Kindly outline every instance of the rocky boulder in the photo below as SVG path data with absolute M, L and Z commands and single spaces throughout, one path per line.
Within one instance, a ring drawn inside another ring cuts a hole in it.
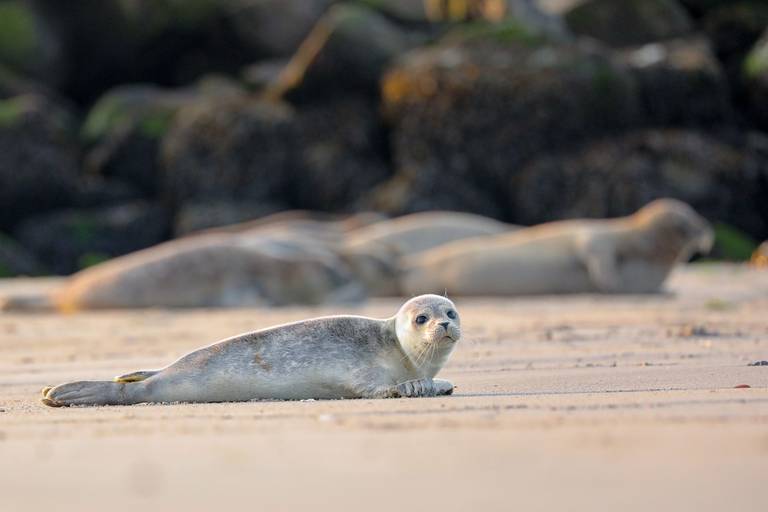
M 2 209 L 0 216 L 0 229 L 7 229 L 26 216 L 55 208 L 72 204 L 77 193 L 78 167 L 78 157 L 77 148 L 71 136 L 74 130 L 72 117 L 68 111 L 39 95 L 24 95 L 0 101 L 0 202 Z
M 204 200 L 249 202 L 254 206 L 288 202 L 285 206 L 335 211 L 347 209 L 363 191 L 388 175 L 383 155 L 385 139 L 377 122 L 375 108 L 365 101 L 352 98 L 296 110 L 286 104 L 261 101 L 250 97 L 213 99 L 181 109 L 163 144 L 164 180 L 163 195 L 175 205 Z
M 386 180 L 391 174 L 385 157 L 388 151 L 386 136 L 379 122 L 376 105 L 360 98 L 351 97 L 304 107 L 299 111 L 292 133 L 287 192 L 290 204 L 297 208 L 330 211 L 350 211 L 362 196 L 376 185 Z
M 570 45 L 550 44 L 516 23 L 507 24 L 477 28 L 446 39 L 442 44 L 410 52 L 387 73 L 382 86 L 385 114 L 391 123 L 395 163 L 400 184 L 408 183 L 408 198 L 428 198 L 434 207 L 479 211 L 488 214 L 507 210 L 506 180 L 528 159 L 544 151 L 577 145 L 583 140 L 636 125 L 643 117 L 635 80 L 630 72 L 600 47 L 586 42 Z M 413 210 L 414 204 L 391 204 L 393 214 Z M 387 194 L 390 199 L 401 196 L 390 187 Z M 475 210 L 478 202 L 486 206 L 481 210 Z
M 15 236 L 24 247 L 38 255 L 55 274 L 68 274 L 110 258 L 151 246 L 167 239 L 169 232 L 169 216 L 166 210 L 156 205 L 145 203 L 129 203 L 105 208 L 92 209 L 62 210 L 28 218 L 15 230 Z
M 588 0 L 578 3 L 564 14 L 566 26 L 577 35 L 589 36 L 615 47 L 639 45 L 687 35 L 693 30 L 692 22 L 685 11 L 676 0 Z
M 292 58 L 275 83 L 267 92 L 267 96 L 274 99 L 286 96 L 293 101 L 307 102 L 328 97 L 342 97 L 351 93 L 358 94 L 363 90 L 370 96 L 375 96 L 381 76 L 386 66 L 396 57 L 416 44 L 425 42 L 425 38 L 414 32 L 408 32 L 375 10 L 356 4 L 340 4 L 332 7 L 318 22 L 303 43 L 301 48 Z
M 6 235 L 0 233 L 0 278 L 20 276 L 34 276 L 44 274 L 43 266 L 36 257 L 17 242 Z
M 680 130 L 646 130 L 592 142 L 578 149 L 540 157 L 528 163 L 508 183 L 507 191 L 515 212 L 513 218 L 521 224 L 532 224 L 559 219 L 582 217 L 611 217 L 629 214 L 653 199 L 661 197 L 675 197 L 688 203 L 713 222 L 725 222 L 761 239 L 768 235 L 768 139 L 758 135 L 730 140 L 722 135 L 710 135 L 699 132 Z
M 50 80 L 60 72 L 61 66 L 59 59 L 61 55 L 61 48 L 59 42 L 49 37 L 41 23 L 41 20 L 29 3 L 21 0 L 8 0 L 0 2 L 0 65 L 7 66 L 10 70 L 45 80 Z
M 285 57 L 293 54 L 315 24 L 330 6 L 334 0 L 233 0 L 225 3 L 228 16 L 232 21 L 235 32 L 254 57 Z
M 191 200 L 234 200 L 267 201 L 284 195 L 289 157 L 291 132 L 295 116 L 293 109 L 285 104 L 269 103 L 247 98 L 209 98 L 180 109 L 162 144 L 161 153 L 163 168 L 161 195 L 167 202 L 176 206 Z
M 725 75 L 708 42 L 700 38 L 691 38 L 652 43 L 620 52 L 620 57 L 637 81 L 643 110 L 648 123 L 657 126 L 710 126 L 714 123 L 722 124 L 733 121 L 734 115 L 730 100 L 730 89 Z
M 743 69 L 745 77 L 751 116 L 763 129 L 768 129 L 768 29 L 749 53 L 745 60 Z

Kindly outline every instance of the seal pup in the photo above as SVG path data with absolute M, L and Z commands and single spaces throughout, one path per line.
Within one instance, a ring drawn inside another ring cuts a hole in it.
M 346 237 L 346 245 L 351 248 L 375 251 L 377 246 L 388 246 L 403 257 L 413 255 L 453 241 L 480 236 L 496 235 L 520 228 L 494 219 L 470 213 L 446 211 L 431 211 L 411 214 L 388 220 L 382 220 L 350 231 Z
M 706 220 L 685 203 L 672 199 L 660 199 L 650 203 L 628 217 L 597 220 L 571 220 L 548 223 L 507 234 L 455 242 L 430 250 L 405 261 L 401 287 L 406 293 L 447 292 L 454 295 L 500 295 L 504 296 L 536 294 L 593 293 L 650 293 L 657 292 L 676 263 L 688 260 L 695 251 L 708 252 L 713 244 L 713 232 Z
M 76 405 L 125 405 L 148 402 L 221 402 L 260 399 L 316 399 L 412 397 L 452 394 L 453 386 L 449 381 L 433 379 L 445 363 L 460 338 L 460 318 L 453 302 L 442 296 L 424 295 L 408 300 L 394 316 L 386 319 L 376 319 L 359 316 L 329 316 L 276 326 L 226 339 L 185 355 L 164 369 L 133 372 L 108 381 L 77 381 L 43 389 L 43 403 L 54 407 Z
M 398 265 L 383 251 L 372 253 L 339 250 L 335 245 L 336 239 L 327 240 L 323 231 L 314 237 L 310 231 L 268 227 L 259 233 L 247 232 L 237 234 L 213 233 L 178 239 L 113 259 L 86 269 L 69 277 L 61 287 L 44 296 L 9 296 L 0 307 L 5 310 L 51 310 L 66 312 L 90 309 L 165 307 L 209 307 L 280 306 L 294 304 L 342 303 L 363 300 L 369 287 L 382 287 L 389 281 L 397 282 Z

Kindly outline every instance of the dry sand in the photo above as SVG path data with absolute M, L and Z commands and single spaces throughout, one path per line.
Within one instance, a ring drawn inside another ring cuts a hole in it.
M 0 511 L 37 510 L 201 510 L 205 509 L 310 510 L 540 510 L 768 510 L 768 366 L 748 366 L 768 357 L 768 273 L 737 267 L 706 265 L 677 270 L 667 296 L 458 300 L 466 337 L 441 375 L 458 385 L 455 396 L 427 399 L 320 401 L 50 409 L 38 403 L 40 387 L 68 380 L 106 378 L 131 370 L 163 366 L 185 352 L 231 334 L 315 315 L 344 312 L 380 316 L 393 315 L 399 301 L 375 301 L 361 308 L 161 311 L 88 313 L 69 316 L 0 314 Z M 0 281 L 0 292 L 50 286 L 51 281 Z

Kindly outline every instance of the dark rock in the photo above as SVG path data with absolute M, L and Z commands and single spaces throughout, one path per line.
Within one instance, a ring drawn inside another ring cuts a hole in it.
M 104 91 L 118 84 L 144 81 L 170 86 L 187 83 L 205 73 L 217 71 L 232 73 L 253 58 L 240 43 L 232 29 L 225 2 L 214 0 L 81 0 L 64 3 L 57 0 L 30 0 L 46 40 L 53 41 L 58 49 L 55 62 L 58 67 L 47 82 L 81 104 L 89 103 Z
M 385 68 L 393 59 L 424 39 L 419 37 L 411 38 L 407 32 L 378 12 L 357 4 L 340 4 L 332 7 L 319 21 L 300 52 L 293 57 L 289 69 L 280 76 L 280 82 L 276 84 L 277 92 L 269 92 L 270 97 L 283 97 L 287 91 L 291 91 L 289 98 L 293 101 L 305 101 L 328 96 L 342 97 L 348 94 L 366 91 L 370 95 L 375 95 L 382 74 Z
M 46 98 L 36 95 L 26 95 L 0 101 L 0 202 L 2 209 L 0 216 L 0 229 L 8 229 L 25 216 L 72 204 L 76 193 L 78 172 L 77 149 L 71 136 L 74 129 L 70 113 Z
M 417 50 L 408 54 L 385 77 L 382 88 L 385 112 L 393 125 L 394 159 L 399 173 L 412 188 L 408 195 L 416 198 L 430 196 L 447 208 L 470 209 L 479 201 L 485 204 L 484 213 L 508 210 L 506 184 L 510 176 L 528 159 L 544 151 L 576 145 L 583 140 L 636 125 L 642 117 L 635 81 L 630 73 L 596 45 L 582 43 L 564 46 L 547 43 L 518 25 L 507 24 L 480 32 L 474 29 L 434 47 Z M 394 211 L 410 211 L 414 207 L 401 203 Z M 458 202 L 457 189 L 467 196 L 467 202 Z
M 564 14 L 567 27 L 576 34 L 593 37 L 609 45 L 618 47 L 644 44 L 687 35 L 692 31 L 692 23 L 685 11 L 675 0 L 587 0 L 578 4 Z
M 291 108 L 284 104 L 261 102 L 244 96 L 244 98 L 207 98 L 180 110 L 162 143 L 161 154 L 163 169 L 161 196 L 169 203 L 179 205 L 190 200 L 230 200 L 267 201 L 284 195 L 290 151 L 294 149 L 290 143 L 295 114 Z
M 744 71 L 746 82 L 746 86 L 750 108 L 750 115 L 761 128 L 768 129 L 768 29 L 747 56 L 744 62 Z
M 765 200 L 768 194 L 768 141 L 760 135 L 729 141 L 724 138 L 691 131 L 667 130 L 652 130 L 632 133 L 589 143 L 579 150 L 540 157 L 524 166 L 509 183 L 509 196 L 515 207 L 514 219 L 523 224 L 533 224 L 559 219 L 582 217 L 613 217 L 629 214 L 653 199 L 664 197 L 678 198 L 690 204 L 710 221 L 727 223 L 758 238 L 768 236 L 768 207 Z
M 698 18 L 702 17 L 709 11 L 713 9 L 733 3 L 733 0 L 677 0 L 693 17 Z M 756 3 L 762 1 L 760 0 L 756 0 Z
M 105 179 L 99 176 L 84 176 L 78 183 L 75 197 L 72 204 L 76 208 L 91 208 L 104 207 L 117 204 L 139 201 L 143 195 L 136 187 L 122 181 L 114 179 Z
M 386 180 L 391 173 L 384 159 L 386 148 L 386 139 L 378 120 L 376 107 L 363 100 L 350 98 L 309 106 L 299 111 L 293 130 L 288 187 L 287 192 L 291 204 L 298 208 L 328 211 L 349 211 L 354 207 L 354 203 L 374 186 Z
M 56 212 L 26 219 L 15 232 L 17 239 L 28 249 L 36 253 L 53 272 L 59 274 L 68 274 L 110 258 L 151 246 L 165 240 L 169 233 L 170 218 L 167 211 L 158 206 L 146 203 L 130 203 L 99 209 L 61 210 Z
M 730 2 L 709 11 L 700 22 L 701 29 L 711 42 L 717 56 L 725 63 L 735 59 L 740 60 L 751 48 L 768 25 L 768 2 L 747 1 Z
M 731 105 L 729 87 L 725 76 L 707 41 L 702 39 L 684 39 L 649 44 L 621 52 L 622 61 L 627 65 L 637 81 L 645 115 L 650 123 L 657 126 L 710 126 L 714 123 L 720 124 L 733 121 L 734 115 Z
M 303 40 L 334 0 L 233 0 L 226 4 L 228 16 L 232 20 L 235 32 L 255 57 L 285 57 L 293 54 Z
M 339 211 L 348 209 L 355 199 L 374 184 L 387 178 L 388 172 L 382 156 L 385 139 L 377 123 L 375 109 L 362 100 L 351 99 L 313 106 L 297 111 L 284 104 L 263 102 L 246 97 L 211 100 L 182 109 L 163 143 L 163 155 L 165 167 L 164 196 L 174 204 L 205 200 L 232 200 L 257 204 L 287 201 L 291 207 Z
M 768 2 L 736 1 L 707 11 L 699 24 L 702 31 L 711 42 L 717 57 L 720 61 L 730 84 L 732 100 L 746 122 L 761 122 L 752 115 L 749 90 L 750 86 L 745 76 L 743 65 L 745 58 L 768 25 Z
M 18 242 L 0 232 L 0 278 L 11 277 L 25 275 L 33 276 L 40 275 L 44 273 L 43 267 L 36 257 L 24 248 Z
M 183 204 L 176 214 L 174 224 L 174 236 L 181 236 L 205 229 L 224 226 L 253 220 L 286 209 L 284 206 L 264 202 L 232 201 L 197 201 Z

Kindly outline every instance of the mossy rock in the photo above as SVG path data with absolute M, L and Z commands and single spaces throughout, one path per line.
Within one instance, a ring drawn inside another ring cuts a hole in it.
M 445 36 L 446 40 L 466 41 L 477 40 L 486 40 L 501 43 L 521 43 L 533 46 L 537 46 L 546 41 L 546 37 L 515 19 L 507 19 L 498 23 L 493 23 L 480 21 L 464 24 L 452 30 L 449 34 Z
M 0 6 L 0 63 L 4 63 L 12 68 L 26 72 L 33 72 L 41 70 L 46 64 L 44 57 L 46 52 L 39 22 L 35 14 L 26 2 L 20 1 L 1 1 Z
M 506 181 L 529 159 L 554 147 L 566 147 L 639 123 L 642 116 L 636 82 L 626 68 L 616 62 L 608 52 L 595 45 L 577 43 L 564 45 L 518 37 L 501 38 L 481 32 L 480 36 L 456 39 L 449 37 L 438 45 L 409 52 L 389 69 L 382 83 L 384 112 L 392 126 L 395 164 L 399 170 L 398 183 L 408 183 L 416 198 L 423 195 L 440 199 L 444 203 L 430 205 L 442 208 L 472 210 L 480 203 L 486 203 L 485 213 L 511 212 L 511 206 L 504 190 Z M 415 205 L 403 204 L 388 211 L 393 214 L 413 210 Z M 455 189 L 463 190 L 460 199 Z
M 765 81 L 768 84 L 768 30 L 765 35 L 758 41 L 746 57 L 744 61 L 744 73 L 749 80 Z
M 19 123 L 23 114 L 26 110 L 24 103 L 20 98 L 13 98 L 12 99 L 0 100 L 0 127 L 9 127 Z
M 81 129 L 81 139 L 89 148 L 84 165 L 90 173 L 109 178 L 116 178 L 136 187 L 150 197 L 155 193 L 159 182 L 158 153 L 161 140 L 169 130 L 177 111 L 183 106 L 195 101 L 197 94 L 193 89 L 176 90 L 162 89 L 154 86 L 130 85 L 116 88 L 103 95 L 90 110 Z
M 84 142 L 88 144 L 101 140 L 125 125 L 135 123 L 141 127 L 142 131 L 154 136 L 162 136 L 165 132 L 176 111 L 182 106 L 191 102 L 195 94 L 190 90 L 173 90 L 145 85 L 126 85 L 111 90 L 106 93 L 92 106 L 83 124 L 81 131 L 81 136 Z
M 712 258 L 734 261 L 748 261 L 758 245 L 754 239 L 739 229 L 725 223 L 717 222 L 714 227 L 715 233 L 715 241 Z

